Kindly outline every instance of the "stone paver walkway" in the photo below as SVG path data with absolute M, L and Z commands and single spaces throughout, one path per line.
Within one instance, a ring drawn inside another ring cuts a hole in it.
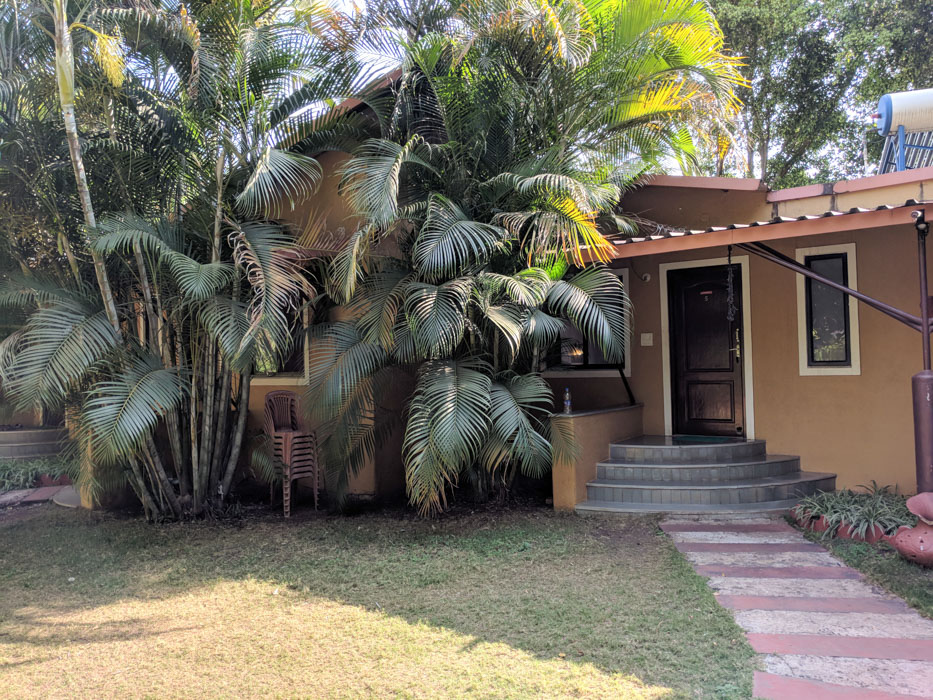
M 30 489 L 17 490 L 0 493 L 0 508 L 6 508 L 21 505 L 26 505 L 45 502 L 50 500 L 66 487 L 62 486 L 50 486 Z
M 766 671 L 755 673 L 754 697 L 777 700 L 894 700 L 908 698 L 933 698 L 933 620 L 925 619 L 899 599 L 867 583 L 858 572 L 846 566 L 783 521 L 757 519 L 712 522 L 668 520 L 661 525 L 698 573 L 708 578 L 720 604 L 731 610 L 753 648 L 762 655 Z

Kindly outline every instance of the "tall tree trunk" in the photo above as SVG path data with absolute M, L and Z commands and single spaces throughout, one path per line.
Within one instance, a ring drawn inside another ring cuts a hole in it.
M 133 250 L 142 289 L 148 330 L 146 339 L 153 349 L 164 361 L 159 334 L 158 335 L 159 326 L 153 302 L 153 294 L 141 246 L 138 240 L 133 241 Z
M 74 61 L 72 40 L 66 18 L 65 0 L 54 0 L 55 49 L 56 55 L 56 74 L 59 94 L 68 146 L 75 175 L 77 188 L 87 228 L 91 231 L 96 230 L 96 221 L 89 190 L 78 137 L 74 103 Z M 91 248 L 95 272 L 103 301 L 106 314 L 117 335 L 121 336 L 119 319 L 104 260 Z
M 214 443 L 211 471 L 210 491 L 213 497 L 217 492 L 217 488 L 222 478 L 221 467 L 226 451 L 227 440 L 229 435 L 231 385 L 232 379 L 232 373 L 229 367 L 224 366 L 222 372 L 216 411 Z
M 131 472 L 132 476 L 131 481 L 136 492 L 142 502 L 147 519 L 150 521 L 154 520 L 154 516 L 158 509 L 146 485 L 146 481 L 143 475 L 136 457 L 130 457 L 128 461 L 131 467 Z
M 237 423 L 222 483 L 222 495 L 225 500 L 229 493 L 234 475 L 238 464 L 244 436 L 248 411 L 250 391 L 251 375 L 250 370 L 240 374 L 240 392 L 237 407 Z
M 147 444 L 149 454 L 160 489 L 164 495 L 175 517 L 179 519 L 183 516 L 183 512 L 173 487 L 167 476 L 156 445 L 153 439 L 150 437 Z
M 763 181 L 767 181 L 768 177 L 769 142 L 768 136 L 762 135 L 760 139 L 758 148 L 759 152 L 759 159 L 761 174 L 760 179 Z
M 76 282 L 80 285 L 82 280 L 77 260 L 73 251 L 71 244 L 62 228 L 58 233 L 58 243 L 60 250 L 62 250 L 66 256 L 70 270 Z
M 199 426 L 198 415 L 198 404 L 197 397 L 199 388 L 198 379 L 198 371 L 197 352 L 193 352 L 191 363 L 191 380 L 189 406 L 189 427 L 191 462 L 191 477 L 193 509 L 195 515 L 201 514 L 202 506 L 202 500 L 201 483 L 199 466 L 198 431 Z
M 223 205 L 223 174 L 225 158 L 225 152 L 223 146 L 222 136 L 221 141 L 218 147 L 218 153 L 215 165 L 216 194 L 215 207 L 214 226 L 212 248 L 212 263 L 216 263 L 220 261 L 221 240 Z
M 213 445 L 214 413 L 215 404 L 216 368 L 216 359 L 217 353 L 212 340 L 208 340 L 208 347 L 205 360 L 207 381 L 202 392 L 202 422 L 200 438 L 199 477 L 202 499 L 210 499 L 213 494 L 209 493 L 210 470 L 212 459 L 211 449 Z
M 177 428 L 177 442 L 176 469 L 179 480 L 180 492 L 183 496 L 193 497 L 192 465 L 187 462 L 184 457 L 188 445 L 184 443 L 186 423 L 190 416 L 185 416 L 181 410 L 177 412 L 175 424 Z M 165 325 L 167 336 L 166 340 L 167 352 L 171 354 L 170 344 L 174 342 L 175 354 L 175 365 L 183 374 L 186 370 L 187 364 L 180 338 L 179 329 L 167 323 Z M 173 452 L 176 446 L 173 442 Z M 187 437 L 190 439 L 190 430 Z M 193 384 L 190 389 L 194 389 Z

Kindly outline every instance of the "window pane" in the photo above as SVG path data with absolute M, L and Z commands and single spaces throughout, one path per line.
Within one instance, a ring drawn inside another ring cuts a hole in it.
M 590 365 L 604 365 L 609 364 L 596 342 L 592 340 L 588 340 L 587 347 L 587 363 Z
M 561 344 L 561 364 L 576 366 L 584 364 L 583 337 L 581 332 L 570 324 L 566 324 L 564 329 L 561 333 L 560 346 Z
M 809 331 L 809 361 L 810 365 L 829 364 L 849 364 L 848 300 L 844 294 L 816 281 L 807 279 L 807 296 Z M 806 258 L 806 265 L 824 277 L 841 284 L 847 284 L 846 254 L 819 255 Z

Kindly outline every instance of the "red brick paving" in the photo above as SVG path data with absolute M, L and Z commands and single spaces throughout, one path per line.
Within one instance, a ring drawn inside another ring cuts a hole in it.
M 27 504 L 32 503 L 44 502 L 49 500 L 63 488 L 62 486 L 51 486 L 38 488 L 21 500 L 21 503 Z
M 790 698 L 797 700 L 834 700 L 838 699 L 853 700 L 902 700 L 918 696 L 888 693 L 880 691 L 783 676 L 761 672 L 755 672 L 753 697 L 768 700 L 786 700 Z
M 847 636 L 846 625 L 841 624 L 836 635 L 812 635 L 745 633 L 751 645 L 759 654 L 822 657 L 878 659 L 880 663 L 895 661 L 933 663 L 933 639 L 908 639 Z M 698 574 L 712 578 L 731 577 L 761 579 L 860 580 L 862 574 L 846 566 L 767 566 L 769 553 L 824 551 L 823 548 L 808 542 L 798 534 L 799 542 L 674 542 L 680 552 L 713 552 L 727 556 L 733 553 L 763 554 L 761 566 L 693 565 Z M 726 609 L 828 613 L 904 614 L 912 612 L 900 599 L 879 597 L 865 584 L 865 595 L 854 598 L 717 594 L 717 599 Z M 756 671 L 754 678 L 754 697 L 769 700 L 901 700 L 917 696 L 899 694 L 851 685 L 844 685 Z M 667 533 L 798 533 L 785 522 L 755 523 L 666 523 L 661 526 Z
M 823 548 L 818 545 L 809 542 L 799 543 L 735 543 L 713 542 L 678 542 L 676 546 L 680 552 L 747 553 L 775 553 L 798 552 L 825 552 Z
M 666 532 L 733 532 L 750 533 L 773 532 L 796 532 L 790 526 L 782 522 L 760 523 L 712 523 L 693 522 L 689 523 L 663 523 L 659 526 Z
M 771 654 L 785 654 L 903 660 L 933 662 L 933 640 L 834 636 L 748 633 L 747 637 L 751 645 L 758 653 Z
M 764 610 L 787 611 L 828 612 L 896 613 L 909 613 L 909 607 L 900 600 L 875 598 L 799 597 L 765 596 L 749 596 L 721 594 L 716 596 L 719 603 L 732 610 Z
M 856 571 L 847 567 L 836 566 L 757 567 L 751 566 L 697 565 L 693 567 L 699 575 L 710 577 L 773 578 L 804 579 L 860 579 L 861 575 Z

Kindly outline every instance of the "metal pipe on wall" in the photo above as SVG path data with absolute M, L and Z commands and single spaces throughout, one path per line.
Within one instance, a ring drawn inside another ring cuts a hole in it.
M 933 372 L 931 368 L 930 330 L 929 307 L 929 294 L 927 270 L 926 239 L 929 232 L 929 225 L 925 218 L 925 210 L 920 210 L 912 212 L 918 239 L 918 258 L 920 293 L 922 349 L 924 369 L 912 377 L 912 390 L 915 436 L 915 449 L 918 492 L 933 492 Z

